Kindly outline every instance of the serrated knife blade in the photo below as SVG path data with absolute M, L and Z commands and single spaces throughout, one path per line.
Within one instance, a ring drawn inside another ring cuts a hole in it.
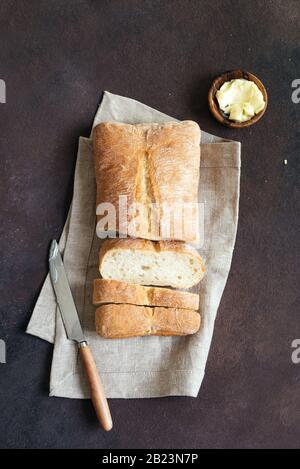
M 77 311 L 69 284 L 60 252 L 56 240 L 53 240 L 50 248 L 49 259 L 50 275 L 60 311 L 68 339 L 72 340 L 78 343 L 86 342 L 79 319 Z

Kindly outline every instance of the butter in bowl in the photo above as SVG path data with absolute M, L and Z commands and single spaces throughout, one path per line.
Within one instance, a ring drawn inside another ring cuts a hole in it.
M 208 100 L 210 109 L 213 115 L 220 123 L 233 128 L 240 128 L 247 127 L 256 123 L 264 114 L 266 110 L 268 102 L 268 96 L 265 88 L 261 81 L 253 74 L 240 70 L 235 70 L 225 73 L 215 79 L 212 84 L 208 96 Z

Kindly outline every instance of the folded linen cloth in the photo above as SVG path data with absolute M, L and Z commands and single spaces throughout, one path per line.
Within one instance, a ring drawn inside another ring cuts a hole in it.
M 203 320 L 198 334 L 185 337 L 140 337 L 128 339 L 106 340 L 96 336 L 94 321 L 95 308 L 92 304 L 92 285 L 95 278 L 99 277 L 98 254 L 101 242 L 95 234 L 95 204 L 96 190 L 91 139 L 80 137 L 74 184 L 73 198 L 68 217 L 59 243 L 70 284 L 85 334 L 90 345 L 108 397 L 113 398 L 142 398 L 174 395 L 197 396 L 204 374 L 213 332 L 215 318 L 230 268 L 238 221 L 240 170 L 240 143 L 222 139 L 202 131 L 201 142 L 201 165 L 198 201 L 204 204 L 204 243 L 199 251 L 206 263 L 207 273 L 203 281 L 191 290 L 200 293 L 200 313 Z M 54 344 L 54 349 L 50 381 L 50 396 L 74 398 L 89 398 L 87 382 L 78 355 L 77 345 L 67 339 L 48 274 L 40 293 L 26 331 Z M 92 127 L 104 121 L 119 121 L 132 124 L 144 122 L 166 122 L 174 119 L 137 101 L 105 92 Z

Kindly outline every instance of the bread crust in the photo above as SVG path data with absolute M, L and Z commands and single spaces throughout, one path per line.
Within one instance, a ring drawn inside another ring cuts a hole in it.
M 199 295 L 197 294 L 183 291 L 178 291 L 166 288 L 152 287 L 138 285 L 115 280 L 101 279 L 94 279 L 93 298 L 93 305 L 99 305 L 108 303 L 142 305 L 145 306 L 160 306 L 187 309 L 198 310 L 199 306 Z
M 205 272 L 205 266 L 203 260 L 197 250 L 192 246 L 184 242 L 179 241 L 165 240 L 153 242 L 153 241 L 147 239 L 135 238 L 128 238 L 124 239 L 116 238 L 112 238 L 110 239 L 105 239 L 102 244 L 99 252 L 99 256 L 100 266 L 107 252 L 113 249 L 119 249 L 142 250 L 155 253 L 160 252 L 170 251 L 175 252 L 182 254 L 186 254 L 194 257 L 198 259 L 202 264 Z
M 95 316 L 96 330 L 97 334 L 104 338 L 111 339 L 128 338 L 130 337 L 156 335 L 161 336 L 181 336 L 193 334 L 199 330 L 201 321 L 200 314 L 192 310 L 175 308 L 151 307 L 122 304 L 110 304 L 104 305 L 97 308 Z
M 200 162 L 200 142 L 201 132 L 197 123 L 191 121 L 129 125 L 122 123 L 101 123 L 94 128 L 93 135 L 94 158 L 97 187 L 97 206 L 102 203 L 112 203 L 116 210 L 117 222 L 117 231 L 130 236 L 156 240 L 166 239 L 177 239 L 190 242 L 197 242 L 198 217 L 198 193 Z M 165 204 L 170 207 L 181 203 L 194 204 L 191 212 L 185 221 L 184 232 L 179 234 L 174 224 L 170 222 L 169 214 L 161 207 Z M 119 218 L 119 195 L 126 195 L 128 207 L 132 207 L 136 204 L 140 204 L 141 210 L 129 212 L 126 221 Z M 155 208 L 149 208 L 154 204 Z M 170 224 L 170 230 L 166 229 Z

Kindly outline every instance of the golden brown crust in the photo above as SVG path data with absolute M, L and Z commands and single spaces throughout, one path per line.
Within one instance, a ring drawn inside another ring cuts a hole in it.
M 119 209 L 119 195 L 127 196 L 127 203 L 129 207 L 136 203 L 141 205 L 142 216 L 138 217 L 139 212 L 133 212 L 127 217 L 128 228 L 121 223 L 120 232 L 126 233 L 130 236 L 159 240 L 163 238 L 178 239 L 191 242 L 196 241 L 195 234 L 195 228 L 198 224 L 197 196 L 198 192 L 200 161 L 200 127 L 192 121 L 130 125 L 121 123 L 102 123 L 95 127 L 93 134 L 94 157 L 97 188 L 97 206 L 101 203 L 112 203 L 116 209 L 118 228 L 120 221 L 118 217 Z M 195 204 L 184 233 L 178 233 L 172 223 L 170 231 L 167 235 L 165 231 L 169 219 L 167 214 L 159 208 L 151 212 L 150 205 L 155 204 L 161 207 L 162 203 L 172 207 L 177 203 Z M 140 223 L 135 226 L 132 222 L 138 218 Z M 152 222 L 157 218 L 160 229 Z
M 192 310 L 186 309 L 156 307 L 152 307 L 118 304 L 101 305 L 96 311 L 95 321 L 97 334 L 105 338 L 112 339 L 151 335 L 168 336 L 182 336 L 196 333 L 199 329 L 201 320 L 199 313 Z
M 118 303 L 148 306 L 158 306 L 178 308 L 198 310 L 199 306 L 199 295 L 194 293 L 173 290 L 166 288 L 150 287 L 113 280 L 103 279 L 94 279 L 93 298 L 93 305 L 99 305 L 107 303 Z

